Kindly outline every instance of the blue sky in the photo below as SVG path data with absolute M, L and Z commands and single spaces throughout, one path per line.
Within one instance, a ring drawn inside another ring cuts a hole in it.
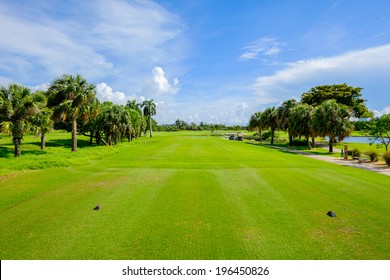
M 63 1 L 24 0 L 14 1 L 0 0 L 0 84 L 19 83 L 38 89 L 45 89 L 55 78 L 64 74 L 81 74 L 97 87 L 97 95 L 101 101 L 109 100 L 119 104 L 125 104 L 127 100 L 136 98 L 139 102 L 152 97 L 157 105 L 157 122 L 162 123 L 172 123 L 178 118 L 190 122 L 246 124 L 253 113 L 291 98 L 299 99 L 302 93 L 317 85 L 344 83 L 363 88 L 362 93 L 369 107 L 377 114 L 390 113 L 390 2 L 386 0 L 361 1 L 357 0 L 290 1 L 252 0 L 204 0 L 188 1 L 172 0 L 138 1 L 129 0 Z

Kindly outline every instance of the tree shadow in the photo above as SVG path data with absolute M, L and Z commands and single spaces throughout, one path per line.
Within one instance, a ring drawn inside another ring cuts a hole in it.
M 300 146 L 296 147 L 288 147 L 275 145 L 255 143 L 249 142 L 244 142 L 247 144 L 264 147 L 270 149 L 276 150 L 280 152 L 288 154 L 303 155 L 315 155 L 326 156 L 335 154 L 335 152 L 331 153 L 322 151 L 310 150 L 309 151 L 304 148 L 299 149 Z
M 46 147 L 57 147 L 72 148 L 72 140 L 70 139 L 51 139 L 46 141 Z M 78 139 L 77 142 L 77 147 L 80 148 L 86 147 L 89 146 L 89 141 L 82 139 Z M 35 145 L 40 146 L 40 142 L 36 143 L 29 143 Z
M 51 139 L 47 141 L 46 142 L 46 147 L 57 147 L 72 148 L 72 139 Z M 77 148 L 83 148 L 91 146 L 90 144 L 89 146 L 89 141 L 87 140 L 81 139 L 77 139 Z
M 0 157 L 6 157 L 4 158 L 10 157 L 14 157 L 14 148 L 2 147 L 0 147 Z M 27 150 L 23 149 L 23 145 L 22 144 L 21 151 L 22 156 L 25 155 L 41 155 L 46 154 L 46 151 L 44 150 Z

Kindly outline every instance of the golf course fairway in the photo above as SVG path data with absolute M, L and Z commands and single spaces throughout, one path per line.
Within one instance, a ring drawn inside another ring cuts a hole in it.
M 390 259 L 390 177 L 363 170 L 340 166 L 281 151 L 253 142 L 240 142 L 188 132 L 184 133 L 156 133 L 153 138 L 142 137 L 129 143 L 123 143 L 98 157 L 84 160 L 88 150 L 110 149 L 110 147 L 83 147 L 76 154 L 67 149 L 67 154 L 72 154 L 72 163 L 51 165 L 46 168 L 0 171 L 0 259 L 7 259 L 181 259 L 185 260 L 234 259 L 302 259 L 306 260 L 327 259 Z M 34 161 L 47 160 L 48 155 L 23 153 L 20 159 L 3 158 L 1 163 L 20 164 L 34 157 Z M 51 153 L 50 163 L 55 161 L 56 148 L 46 153 Z M 329 209 L 338 215 L 334 219 L 326 215 Z M 99 204 L 100 210 L 93 210 Z

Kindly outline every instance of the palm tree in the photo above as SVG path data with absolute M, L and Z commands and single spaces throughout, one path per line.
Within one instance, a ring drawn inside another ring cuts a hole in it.
M 312 126 L 312 121 L 313 107 L 307 104 L 297 104 L 296 106 L 292 107 L 289 114 L 288 123 L 290 133 L 292 137 L 296 136 L 300 137 L 304 135 L 308 148 L 311 149 L 311 147 L 309 138 L 313 131 Z
M 57 120 L 64 121 L 69 120 L 72 124 L 72 151 L 77 151 L 77 120 L 80 116 L 83 121 L 88 121 L 88 108 L 93 102 L 96 99 L 95 86 L 87 82 L 81 75 L 77 74 L 76 76 L 68 75 L 64 75 L 61 77 L 57 78 L 49 88 L 48 103 L 48 107 L 52 107 L 54 110 L 53 117 Z
M 250 120 L 249 123 L 249 130 L 258 129 L 260 137 L 260 143 L 262 143 L 262 132 L 265 127 L 264 116 L 262 112 L 260 110 L 252 115 Z
M 152 137 L 152 116 L 155 115 L 156 115 L 156 106 L 152 99 L 150 100 L 145 100 L 142 104 L 143 112 L 145 116 L 149 116 L 148 117 L 150 132 L 150 137 Z
M 39 109 L 32 93 L 30 89 L 26 87 L 19 85 L 15 84 L 11 84 L 8 88 L 2 86 L 0 89 L 0 115 L 4 122 L 8 122 L 10 131 L 12 133 L 13 141 L 15 147 L 14 152 L 14 157 L 21 157 L 21 142 L 23 138 L 24 132 L 28 130 L 29 122 L 33 116 L 39 112 Z
M 335 140 L 342 141 L 346 137 L 350 135 L 352 131 L 353 127 L 352 123 L 350 121 L 351 114 L 349 108 L 345 105 L 336 103 L 336 100 L 332 99 L 324 102 L 320 105 L 316 107 L 314 111 L 313 118 L 313 127 L 314 131 L 318 133 L 318 135 L 323 137 L 328 136 L 329 138 L 329 152 L 333 152 L 333 144 L 337 141 Z
M 294 99 L 290 99 L 286 101 L 285 101 L 277 108 L 278 120 L 278 128 L 284 131 L 286 130 L 288 131 L 289 139 L 289 144 L 291 147 L 292 143 L 292 135 L 291 130 L 289 126 L 289 122 L 288 121 L 291 108 L 293 108 L 296 104 L 296 100 Z
M 44 92 L 38 92 L 34 93 L 34 100 L 36 101 L 38 106 L 40 110 L 31 120 L 31 123 L 33 127 L 34 134 L 36 135 L 40 135 L 41 139 L 41 141 L 40 146 L 42 150 L 44 150 L 46 146 L 46 134 L 52 130 L 53 128 L 52 111 L 51 109 L 46 107 L 47 103 L 47 97 L 46 97 Z
M 265 109 L 263 113 L 265 127 L 267 127 L 270 129 L 271 133 L 271 145 L 275 144 L 274 143 L 274 137 L 275 131 L 278 126 L 278 116 L 277 111 L 275 107 L 270 107 L 266 109 Z
M 126 108 L 127 107 L 131 109 L 135 110 L 141 114 L 142 114 L 142 109 L 141 111 L 142 104 L 138 103 L 137 103 L 135 99 L 131 100 L 128 100 L 126 104 Z

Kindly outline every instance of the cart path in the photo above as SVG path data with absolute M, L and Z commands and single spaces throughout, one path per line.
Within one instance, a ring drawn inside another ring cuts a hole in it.
M 282 147 L 272 146 L 270 147 L 274 148 L 294 153 L 298 154 L 315 159 L 329 162 L 340 165 L 346 166 L 363 169 L 379 173 L 385 175 L 390 176 L 390 167 L 385 164 L 380 164 L 368 162 L 360 162 L 357 160 L 340 158 L 336 158 L 328 156 L 316 155 L 311 153 Z

